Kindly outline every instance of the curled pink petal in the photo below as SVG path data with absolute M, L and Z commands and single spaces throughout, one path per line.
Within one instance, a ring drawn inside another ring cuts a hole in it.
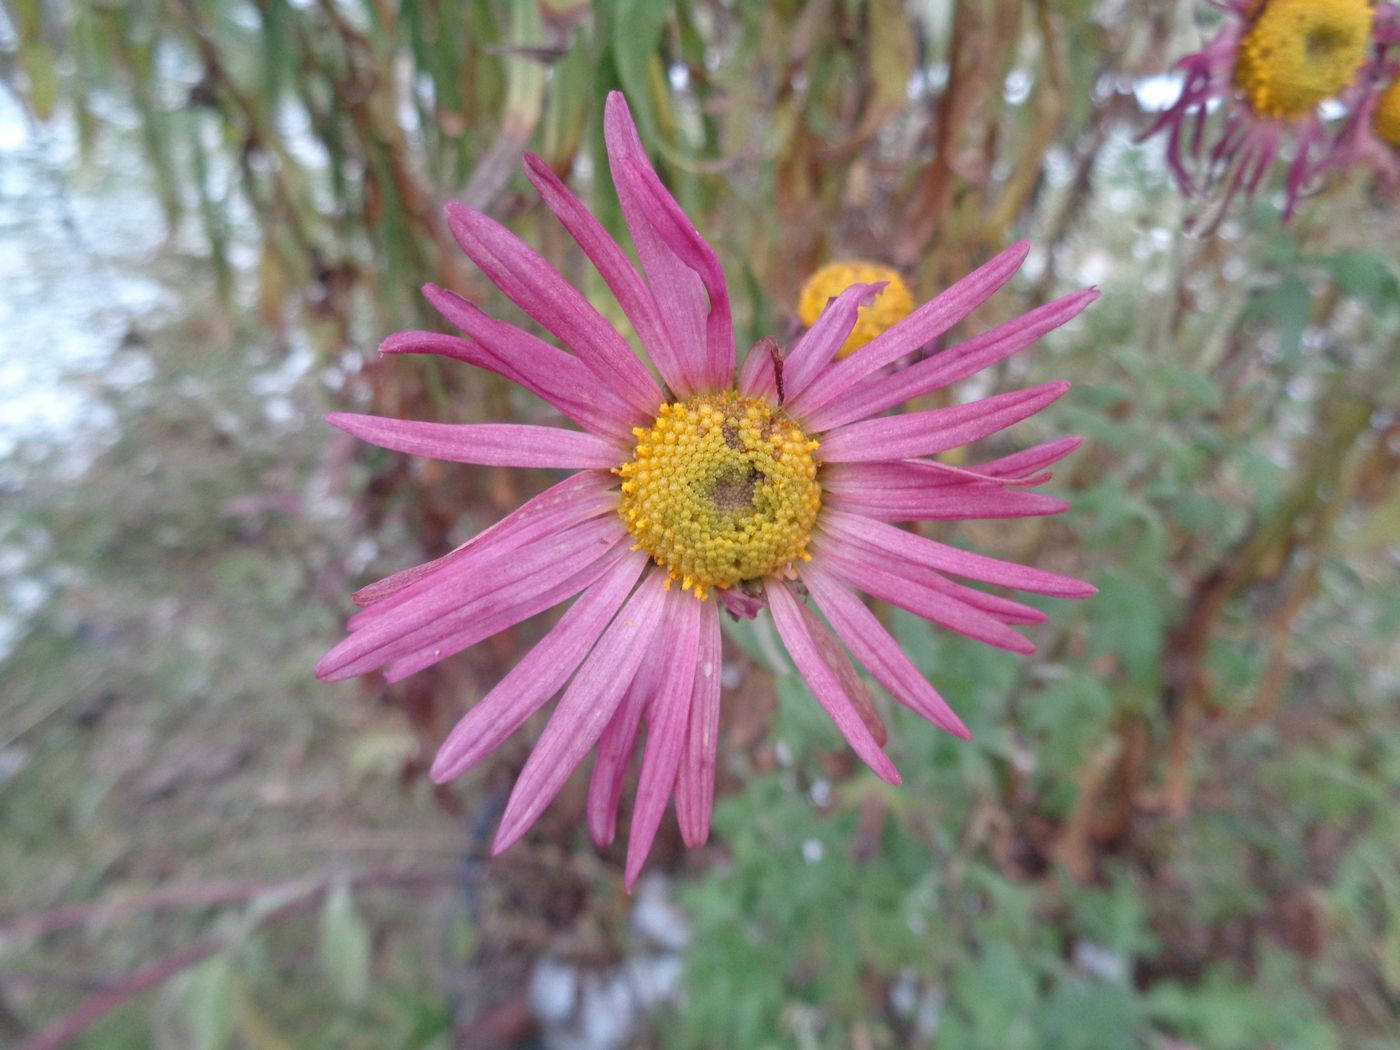
M 735 351 L 727 290 L 718 260 L 655 174 L 642 147 L 625 100 L 619 92 L 612 92 L 606 101 L 604 128 L 612 173 L 627 224 L 679 358 L 681 376 L 672 389 L 680 395 L 724 387 L 732 383 Z
M 784 362 L 785 398 L 797 399 L 823 369 L 831 363 L 858 321 L 860 308 L 872 304 L 887 282 L 873 284 L 860 283 L 851 285 L 830 301 Z M 814 430 L 820 429 L 808 421 Z
M 601 275 L 634 328 L 663 379 L 672 390 L 678 389 L 682 374 L 680 358 L 651 290 L 604 227 L 563 184 L 541 159 L 531 154 L 525 154 L 526 173 L 548 206 L 573 237 Z

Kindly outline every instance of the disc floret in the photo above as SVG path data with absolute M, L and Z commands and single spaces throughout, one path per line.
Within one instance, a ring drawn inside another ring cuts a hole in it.
M 809 560 L 806 548 L 822 500 L 814 454 L 820 445 L 779 409 L 764 400 L 729 392 L 698 395 L 661 405 L 651 426 L 634 428 L 636 440 L 631 459 L 614 470 L 622 477 L 619 513 L 636 544 L 685 589 L 703 599 L 711 588 L 723 588 L 784 571 L 796 561 Z
M 1309 115 L 1318 104 L 1344 90 L 1364 64 L 1373 11 L 1367 0 L 1267 0 L 1240 42 L 1233 79 L 1255 114 L 1266 119 L 1296 120 Z

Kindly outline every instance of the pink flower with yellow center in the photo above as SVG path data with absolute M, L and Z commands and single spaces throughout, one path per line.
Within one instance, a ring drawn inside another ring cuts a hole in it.
M 1319 166 L 1319 174 L 1370 167 L 1383 185 L 1393 188 L 1400 185 L 1400 11 L 1388 4 L 1378 9 L 1375 25 L 1373 55 L 1362 75 L 1345 96 L 1348 115 L 1331 149 Z
M 1319 107 L 1345 93 L 1365 67 L 1374 27 L 1385 19 L 1388 5 L 1377 7 L 1369 0 L 1223 0 L 1215 5 L 1225 10 L 1225 24 L 1206 47 L 1176 63 L 1185 75 L 1180 97 L 1143 135 L 1167 133 L 1167 161 L 1183 193 L 1193 196 L 1223 187 L 1218 214 L 1222 218 L 1236 195 L 1255 193 L 1285 144 L 1293 150 L 1285 178 L 1286 216 L 1292 213 L 1311 176 L 1325 165 L 1334 142 L 1326 132 Z
M 319 677 L 338 681 L 381 669 L 394 682 L 563 602 L 574 601 L 550 631 L 453 729 L 431 767 L 438 782 L 456 778 L 490 753 L 558 693 L 558 704 L 513 788 L 493 848 L 500 853 L 524 835 L 587 754 L 595 749 L 587 821 L 597 843 L 612 841 L 625 769 L 643 724 L 647 734 L 625 866 L 628 886 L 636 879 L 671 798 L 685 843 L 697 847 L 709 836 L 720 709 L 720 607 L 750 617 L 766 606 L 791 659 L 849 744 L 880 778 L 899 784 L 879 718 L 851 656 L 902 704 L 958 737 L 967 729 L 855 592 L 861 590 L 956 632 L 1017 653 L 1034 649 L 1014 628 L 1045 619 L 1033 607 L 957 582 L 958 578 L 1061 597 L 1084 598 L 1095 589 L 1078 580 L 972 553 L 900 528 L 895 523 L 1017 517 L 1061 512 L 1065 503 L 1030 491 L 1079 441 L 1065 438 L 964 470 L 929 458 L 1022 421 L 1064 395 L 1068 383 L 1051 383 L 949 407 L 882 416 L 883 412 L 1000 362 L 1078 314 L 1097 294 L 1082 290 L 903 368 L 889 371 L 968 316 L 1015 273 L 1029 248 L 1017 243 L 843 360 L 836 355 L 879 285 L 854 284 L 836 296 L 786 356 L 765 340 L 738 367 L 727 291 L 719 261 L 652 170 L 620 93 L 606 100 L 605 135 L 612 175 L 643 273 L 538 157 L 525 156 L 528 178 L 611 288 L 652 366 L 541 256 L 485 214 L 454 204 L 447 210 L 461 247 L 502 292 L 568 349 L 487 316 L 460 296 L 430 285 L 424 294 L 467 338 L 407 331 L 387 338 L 381 352 L 439 354 L 505 375 L 555 407 L 581 429 L 510 424 L 456 425 L 334 413 L 331 423 L 381 447 L 455 462 L 567 470 L 575 472 L 446 556 L 359 591 L 349 634 L 316 667 Z

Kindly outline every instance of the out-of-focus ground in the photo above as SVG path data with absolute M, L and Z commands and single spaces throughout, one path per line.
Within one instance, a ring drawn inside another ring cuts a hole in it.
M 17 3 L 0 28 L 0 750 L 0 1045 L 117 1047 L 608 1047 L 1382 1048 L 1400 1040 L 1400 908 L 1394 799 L 1400 739 L 1400 293 L 1396 209 L 1360 173 L 1327 186 L 1285 231 L 1267 193 L 1210 239 L 1192 238 L 1157 142 L 1134 143 L 1147 111 L 1172 95 L 1166 60 L 1200 41 L 1190 5 L 986 3 L 488 3 Z M 923 299 L 1016 236 L 1037 243 L 1025 270 L 962 335 L 1092 282 L 1104 298 L 1083 317 L 954 397 L 1069 377 L 1072 393 L 987 456 L 1070 431 L 1088 439 L 1049 488 L 1075 505 L 1062 520 L 961 526 L 953 540 L 1093 579 L 1101 593 L 1083 605 L 1049 602 L 1035 657 L 1017 659 L 889 613 L 897 634 L 975 733 L 962 744 L 892 709 L 890 747 L 907 783 L 893 791 L 861 770 L 758 625 L 728 632 L 720 795 L 712 844 L 688 855 L 668 826 L 636 894 L 622 892 L 619 847 L 597 851 L 583 832 L 581 784 L 571 784 L 524 843 L 492 861 L 485 848 L 536 724 L 456 786 L 434 790 L 425 769 L 446 728 L 538 637 L 542 623 L 507 633 L 403 685 L 317 683 L 310 668 L 339 633 L 354 587 L 452 547 L 545 484 L 547 477 L 429 463 L 357 446 L 319 419 L 335 407 L 455 421 L 538 417 L 541 407 L 486 376 L 417 359 L 377 363 L 374 345 L 395 328 L 430 324 L 414 288 L 434 279 L 518 320 L 446 241 L 436 204 L 464 197 L 514 226 L 615 317 L 616 308 L 517 175 L 520 149 L 538 150 L 619 230 L 597 128 L 603 92 L 626 89 L 657 165 L 726 263 L 743 344 L 792 331 L 791 302 L 806 273 L 829 257 L 860 254 L 900 266 Z

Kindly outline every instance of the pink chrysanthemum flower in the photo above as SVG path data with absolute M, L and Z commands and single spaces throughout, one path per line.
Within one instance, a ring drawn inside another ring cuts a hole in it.
M 686 844 L 706 841 L 714 791 L 721 657 L 719 606 L 750 617 L 766 604 L 792 660 L 850 745 L 885 781 L 901 779 L 882 747 L 885 733 L 846 649 L 900 702 L 961 738 L 967 729 L 854 592 L 859 589 L 959 633 L 1017 653 L 1034 649 L 1013 627 L 1045 619 L 1035 608 L 955 582 L 953 576 L 1054 596 L 1085 597 L 1095 589 L 1071 578 L 974 554 L 899 528 L 893 522 L 1017 517 L 1061 512 L 1063 502 L 1029 491 L 1079 440 L 1062 439 L 965 470 L 925 458 L 998 432 L 1059 399 L 1069 384 L 1051 383 L 962 405 L 886 416 L 879 413 L 989 367 L 1072 318 L 1097 296 L 1087 288 L 893 373 L 887 370 L 963 320 L 1012 276 L 1029 250 L 1024 242 L 1010 248 L 844 360 L 835 357 L 877 285 L 853 285 L 837 297 L 785 358 L 765 340 L 737 368 L 728 296 L 719 262 L 649 165 L 623 98 L 615 92 L 606 102 L 605 135 L 612 174 L 645 277 L 542 160 L 526 155 L 527 176 L 606 281 L 640 339 L 660 382 L 612 326 L 536 252 L 481 212 L 450 204 L 449 222 L 461 246 L 503 293 L 570 350 L 491 318 L 451 292 L 427 285 L 425 296 L 469 338 L 405 331 L 385 340 L 383 353 L 438 353 L 514 379 L 580 425 L 580 430 L 528 425 L 453 425 L 334 413 L 330 422 L 373 445 L 455 462 L 577 471 L 450 554 L 359 591 L 349 634 L 316 667 L 324 680 L 346 679 L 379 669 L 396 681 L 577 595 L 558 623 L 454 728 L 435 759 L 431 776 L 445 782 L 479 762 L 562 689 L 562 696 L 513 789 L 493 847 L 499 853 L 523 836 L 590 750 L 598 749 L 587 802 L 589 828 L 600 845 L 612 841 L 625 768 L 643 722 L 648 730 L 625 867 L 628 886 L 637 878 L 670 797 Z
M 1326 134 L 1319 106 L 1341 95 L 1364 67 L 1376 11 L 1371 0 L 1216 0 L 1225 13 L 1225 24 L 1207 46 L 1177 63 L 1185 77 L 1179 98 L 1143 135 L 1167 131 L 1167 161 L 1183 193 L 1193 196 L 1224 186 L 1216 221 L 1223 217 L 1237 194 L 1253 195 L 1283 146 L 1291 142 L 1292 155 L 1285 180 L 1286 216 L 1291 215 L 1310 176 L 1323 164 L 1332 141 Z

